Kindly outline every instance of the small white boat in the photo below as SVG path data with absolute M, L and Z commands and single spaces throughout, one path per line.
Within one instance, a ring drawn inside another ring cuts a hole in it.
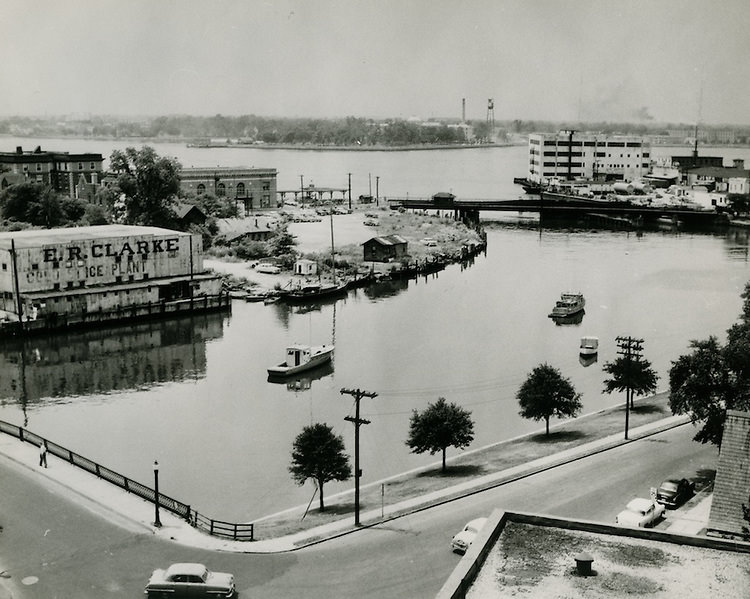
M 585 300 L 583 294 L 579 293 L 562 293 L 560 299 L 556 303 L 552 311 L 548 316 L 551 318 L 558 318 L 571 316 L 583 311 L 585 306 Z
M 312 346 L 304 345 L 293 345 L 286 348 L 286 361 L 276 366 L 268 368 L 268 372 L 269 376 L 286 376 L 310 369 L 325 363 L 331 360 L 334 349 L 333 345 Z
M 581 338 L 579 354 L 582 356 L 592 356 L 598 354 L 598 344 L 599 342 L 598 337 L 590 336 L 585 336 Z

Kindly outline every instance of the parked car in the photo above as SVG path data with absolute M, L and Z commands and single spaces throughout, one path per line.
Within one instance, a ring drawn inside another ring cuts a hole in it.
M 644 498 L 635 498 L 628 503 L 625 510 L 621 511 L 615 518 L 615 522 L 620 525 L 634 527 L 645 527 L 652 526 L 660 519 L 664 516 L 665 507 L 653 500 Z
M 214 572 L 207 569 L 205 565 L 196 563 L 174 563 L 165 570 L 161 569 L 154 570 L 143 592 L 151 599 L 166 597 L 175 598 L 190 598 L 197 597 L 214 598 L 218 597 L 230 598 L 235 596 L 235 586 L 233 574 Z
M 255 268 L 256 272 L 268 274 L 279 274 L 281 271 L 280 267 L 270 263 L 260 262 Z
M 475 538 L 486 522 L 488 518 L 478 518 L 468 522 L 461 531 L 452 538 L 451 547 L 454 552 L 465 553 Z
M 694 493 L 694 484 L 683 477 L 682 479 L 667 479 L 657 488 L 656 501 L 666 507 L 677 507 L 689 499 Z

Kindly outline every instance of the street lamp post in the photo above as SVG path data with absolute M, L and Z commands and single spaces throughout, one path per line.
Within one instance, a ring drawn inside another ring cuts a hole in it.
M 154 477 L 154 492 L 155 514 L 154 526 L 159 529 L 162 525 L 159 515 L 159 487 L 158 482 L 159 466 L 157 461 L 155 460 L 153 465 Z

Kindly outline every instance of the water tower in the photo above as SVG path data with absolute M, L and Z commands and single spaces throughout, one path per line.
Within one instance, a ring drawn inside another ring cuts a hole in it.
M 494 112 L 494 102 L 492 98 L 488 99 L 487 116 L 486 120 L 487 124 L 491 127 L 491 130 L 494 130 L 495 123 Z

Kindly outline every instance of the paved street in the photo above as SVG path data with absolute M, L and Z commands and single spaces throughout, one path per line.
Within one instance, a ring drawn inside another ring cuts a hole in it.
M 35 472 L 36 468 L 0 457 L 0 476 L 3 482 L 0 510 L 0 570 L 6 570 L 12 578 L 3 580 L 20 599 L 139 597 L 151 569 L 177 561 L 201 561 L 213 569 L 234 572 L 241 597 L 317 598 L 344 597 L 433 597 L 460 558 L 448 550 L 449 538 L 468 520 L 497 508 L 544 513 L 610 522 L 631 497 L 648 495 L 649 489 L 670 475 L 695 476 L 713 470 L 718 450 L 691 441 L 692 427 L 683 427 L 553 469 L 510 484 L 294 552 L 249 555 L 183 546 L 156 536 L 146 525 L 117 515 Z M 674 511 L 660 527 L 666 527 L 679 517 Z

